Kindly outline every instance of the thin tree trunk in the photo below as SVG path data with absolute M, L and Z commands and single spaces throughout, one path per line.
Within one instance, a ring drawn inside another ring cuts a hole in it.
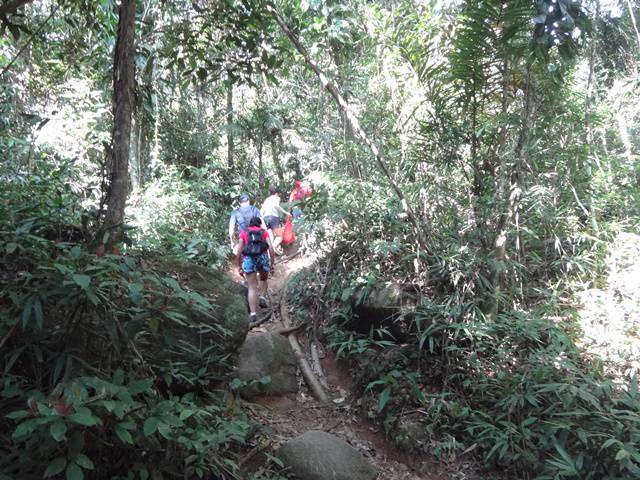
M 257 147 L 258 159 L 259 189 L 262 190 L 264 183 L 263 155 L 263 145 L 264 141 L 262 132 L 258 137 Z
M 141 155 L 140 151 L 141 135 L 141 109 L 140 105 L 136 105 L 135 111 L 132 116 L 132 124 L 133 138 L 131 142 L 130 153 L 129 176 L 132 188 L 135 189 L 140 185 L 140 161 Z
M 599 0 L 596 0 L 596 9 L 594 19 L 594 30 L 591 36 L 590 42 L 589 63 L 589 69 L 587 85 L 587 90 L 585 98 L 584 114 L 585 136 L 584 140 L 589 149 L 590 158 L 593 152 L 592 143 L 592 135 L 590 117 L 593 94 L 595 54 L 597 39 L 597 24 L 600 14 L 600 4 Z
M 333 84 L 328 79 L 312 59 L 306 49 L 301 43 L 297 37 L 288 27 L 273 5 L 267 3 L 267 10 L 271 12 L 283 32 L 290 40 L 305 60 L 306 65 L 315 73 L 323 86 L 331 95 L 335 101 L 345 114 L 355 132 L 367 146 L 373 155 L 379 167 L 387 178 L 393 190 L 401 202 L 404 211 L 409 221 L 412 225 L 419 245 L 425 251 L 431 253 L 431 249 L 428 243 L 415 215 L 404 194 L 393 178 L 387 165 L 382 155 L 377 147 L 368 136 L 358 121 L 351 108 Z
M 270 140 L 271 147 L 272 153 L 272 157 L 277 176 L 281 187 L 284 186 L 284 173 L 279 159 L 279 155 L 277 141 L 275 137 L 276 136 L 272 136 Z
M 504 199 L 506 206 L 506 210 L 500 216 L 494 242 L 496 259 L 500 262 L 504 262 L 507 258 L 507 247 L 509 225 L 518 217 L 518 206 L 520 193 L 521 175 L 527 154 L 526 145 L 528 141 L 532 121 L 533 105 L 533 88 L 531 76 L 531 66 L 527 64 L 525 76 L 524 108 L 518 140 L 515 149 L 515 161 L 509 176 L 510 185 L 508 198 Z M 495 297 L 499 296 L 502 289 L 503 280 L 500 276 L 501 270 L 496 269 L 492 274 L 492 281 L 495 291 Z M 497 301 L 494 297 L 489 315 L 497 314 Z M 519 237 L 515 240 L 519 245 Z
M 626 0 L 627 8 L 628 6 L 630 17 L 631 17 L 632 25 L 638 42 L 638 46 L 640 49 L 640 32 L 637 25 L 634 12 L 633 13 L 633 8 L 632 4 L 630 0 Z M 598 2 L 598 6 L 599 8 L 599 4 Z
M 113 153 L 110 171 L 110 181 L 107 198 L 107 210 L 104 221 L 103 229 L 110 232 L 110 244 L 121 240 L 126 201 L 128 194 L 128 169 L 132 120 L 132 111 L 134 107 L 134 91 L 135 71 L 134 56 L 135 52 L 134 45 L 135 22 L 136 16 L 136 0 L 122 0 L 119 10 L 119 22 L 115 50 L 113 80 L 114 89 L 113 96 L 113 109 L 114 125 L 112 135 L 112 143 Z
M 227 98 L 227 111 L 226 109 L 227 117 L 227 145 L 228 149 L 227 154 L 228 166 L 231 170 L 234 165 L 234 140 L 232 131 L 233 117 L 233 82 L 229 77 L 228 81 Z

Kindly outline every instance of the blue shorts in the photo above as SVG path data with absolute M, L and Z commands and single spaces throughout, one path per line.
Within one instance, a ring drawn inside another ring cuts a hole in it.
M 269 256 L 267 252 L 266 252 L 256 257 L 246 256 L 243 257 L 242 268 L 243 272 L 245 273 L 266 272 L 270 272 L 270 260 Z
M 280 227 L 280 221 L 279 217 L 275 216 L 264 216 L 264 221 L 268 228 L 272 230 Z

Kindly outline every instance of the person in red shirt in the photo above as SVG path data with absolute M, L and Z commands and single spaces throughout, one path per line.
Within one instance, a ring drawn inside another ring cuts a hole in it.
M 273 271 L 274 267 L 275 253 L 268 232 L 262 228 L 262 222 L 261 218 L 256 216 L 251 219 L 248 228 L 240 232 L 237 251 L 241 253 L 237 256 L 241 275 L 244 275 L 247 281 L 248 293 L 248 300 L 250 312 L 249 317 L 249 322 L 250 326 L 257 323 L 258 291 L 261 288 L 263 297 L 267 295 L 269 271 Z M 261 280 L 259 288 L 258 281 L 258 274 Z
M 290 195 L 289 200 L 290 203 L 297 201 L 302 201 L 312 196 L 313 191 L 308 181 L 302 181 L 296 180 L 294 183 L 294 188 Z

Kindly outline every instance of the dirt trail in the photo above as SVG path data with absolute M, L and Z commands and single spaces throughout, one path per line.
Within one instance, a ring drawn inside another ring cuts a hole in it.
M 260 471 L 265 452 L 273 452 L 283 443 L 309 430 L 322 430 L 340 437 L 366 456 L 379 472 L 378 480 L 425 480 L 466 479 L 470 477 L 462 471 L 460 464 L 445 465 L 424 454 L 416 454 L 400 451 L 384 434 L 379 427 L 360 415 L 356 395 L 352 391 L 350 375 L 346 368 L 339 364 L 331 352 L 326 350 L 321 361 L 328 385 L 327 391 L 330 401 L 324 405 L 316 401 L 299 374 L 300 390 L 297 394 L 278 397 L 262 397 L 247 405 L 254 419 L 264 425 L 269 437 L 269 445 L 256 451 L 257 455 L 242 466 L 247 472 Z M 271 315 L 268 321 L 251 330 L 249 335 L 284 328 L 280 320 L 279 308 L 280 298 L 291 276 L 301 269 L 312 266 L 316 260 L 313 256 L 296 256 L 277 264 L 275 274 L 269 281 L 269 290 L 272 304 Z M 242 280 L 234 267 L 229 274 L 236 281 Z M 302 345 L 304 330 L 297 334 Z

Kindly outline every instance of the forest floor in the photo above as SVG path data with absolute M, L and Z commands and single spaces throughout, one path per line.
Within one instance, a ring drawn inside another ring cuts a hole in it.
M 263 425 L 268 438 L 243 464 L 245 474 L 252 472 L 261 473 L 267 460 L 266 454 L 275 452 L 281 444 L 310 430 L 321 430 L 338 436 L 362 453 L 379 471 L 378 480 L 442 480 L 447 479 L 470 480 L 479 478 L 474 472 L 474 465 L 457 460 L 445 463 L 430 455 L 404 451 L 396 447 L 390 439 L 385 437 L 384 431 L 361 413 L 359 395 L 353 387 L 348 367 L 337 360 L 330 350 L 324 350 L 321 354 L 321 364 L 327 384 L 326 392 L 330 401 L 323 405 L 314 398 L 299 374 L 300 389 L 298 393 L 279 397 L 262 397 L 245 404 L 253 419 Z M 280 299 L 287 286 L 290 277 L 302 269 L 312 267 L 316 261 L 313 255 L 304 256 L 289 251 L 289 259 L 281 259 L 277 265 L 275 275 L 269 279 L 271 306 L 269 320 L 250 330 L 250 335 L 284 328 L 279 311 Z M 228 273 L 235 282 L 243 281 L 234 264 Z M 296 336 L 307 353 L 304 331 L 300 331 Z

